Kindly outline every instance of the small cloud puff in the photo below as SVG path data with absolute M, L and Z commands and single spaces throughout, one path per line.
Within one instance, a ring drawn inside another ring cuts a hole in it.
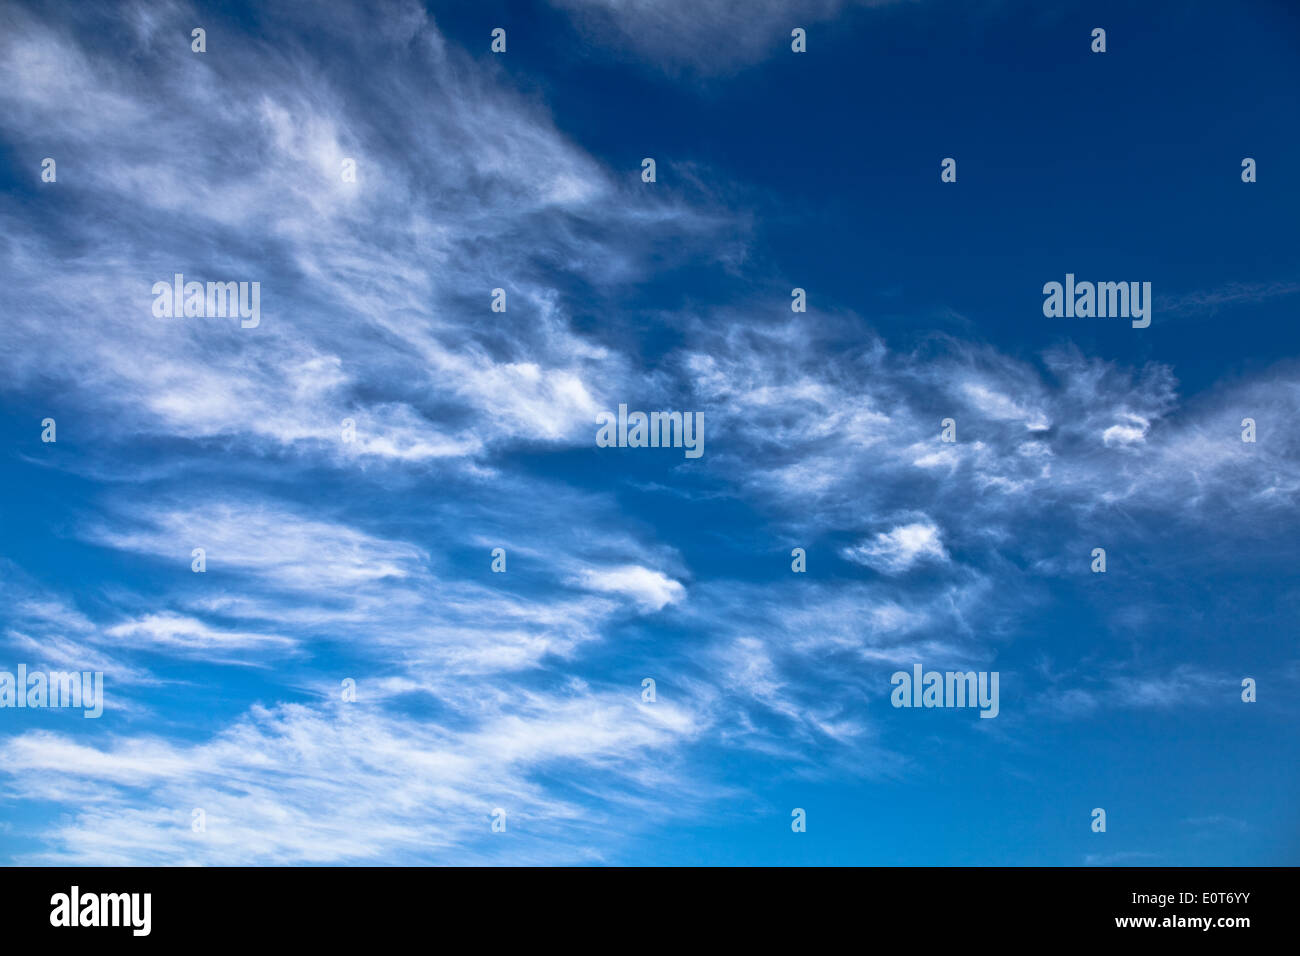
M 681 601 L 685 594 L 685 586 L 661 573 L 638 565 L 626 565 L 604 569 L 585 569 L 578 575 L 576 584 L 590 590 L 621 595 L 633 599 L 642 610 L 659 611 L 668 605 Z
M 840 553 L 846 559 L 872 568 L 886 574 L 899 574 L 922 562 L 929 561 L 948 562 L 949 556 L 941 541 L 939 529 L 927 520 L 900 525 L 887 532 L 878 533 L 874 539 L 855 546 L 842 549 Z

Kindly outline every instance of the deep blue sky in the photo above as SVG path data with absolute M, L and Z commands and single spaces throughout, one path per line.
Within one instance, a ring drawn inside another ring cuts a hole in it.
M 1298 336 L 1300 14 L 1283 2 L 1133 4 L 775 2 L 561 0 L 545 3 L 0 6 L 0 261 L 7 320 L 0 325 L 0 668 L 104 670 L 109 706 L 98 721 L 70 711 L 0 710 L 0 860 L 10 863 L 406 863 L 1264 865 L 1300 862 L 1296 536 L 1300 477 Z M 890 673 L 913 665 L 1000 672 L 1000 714 L 890 707 Z M 152 316 L 150 286 L 178 272 L 200 281 L 260 281 L 262 322 Z M 619 406 L 703 412 L 705 451 L 595 447 L 596 414 Z M 1044 318 L 1041 287 L 1072 272 L 1081 280 L 1151 282 L 1153 320 Z M 792 27 L 808 29 L 808 53 L 790 52 Z M 808 549 L 808 573 L 791 573 L 791 548 Z M 1088 571 L 1093 547 L 1107 549 L 1107 574 Z M 507 29 L 507 53 L 488 52 L 493 27 Z M 190 572 L 191 548 L 207 548 L 207 573 Z M 794 286 L 808 290 L 808 313 L 789 311 Z M 958 182 L 940 183 L 942 158 L 957 159 Z M 1089 52 L 1093 27 L 1107 29 L 1107 53 Z M 1241 702 L 1242 677 L 1258 681 L 1258 703 Z M 1092 808 L 1107 809 L 1107 833 L 1090 832 Z M 957 420 L 957 444 L 938 441 L 945 417 Z M 657 159 L 658 182 L 640 182 L 644 156 Z M 793 807 L 807 810 L 808 832 L 790 832 Z M 193 27 L 207 29 L 207 53 L 190 51 Z M 57 419 L 58 442 L 40 442 L 44 417 Z M 1258 161 L 1258 183 L 1240 181 L 1245 156 Z M 507 572 L 490 571 L 492 548 L 507 549 Z M 1258 442 L 1241 442 L 1242 418 L 1257 420 Z M 57 159 L 58 182 L 40 181 L 45 156 Z M 357 183 L 341 180 L 341 159 L 357 159 Z

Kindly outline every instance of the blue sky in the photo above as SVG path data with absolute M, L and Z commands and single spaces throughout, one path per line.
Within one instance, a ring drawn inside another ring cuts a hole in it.
M 70 710 L 0 709 L 0 860 L 12 864 L 575 864 L 1268 865 L 1300 862 L 1296 507 L 1300 489 L 1300 245 L 1296 244 L 1300 14 L 1283 2 L 1131 4 L 769 2 L 560 0 L 549 3 L 0 6 L 0 433 L 0 669 L 102 670 L 108 706 L 97 721 Z M 1000 711 L 892 708 L 890 674 L 914 666 L 1000 673 Z M 199 281 L 259 281 L 262 321 L 154 317 L 152 285 L 179 272 Z M 622 405 L 703 413 L 705 450 L 596 447 L 596 415 Z M 1043 316 L 1043 283 L 1079 279 L 1152 283 L 1152 323 Z M 942 158 L 957 159 L 957 183 L 939 182 Z M 790 51 L 792 28 L 807 29 L 807 53 Z M 1107 52 L 1090 52 L 1092 28 L 1107 29 Z M 1257 160 L 1258 182 L 1241 182 L 1242 158 Z M 489 52 L 494 27 L 507 30 L 506 53 Z M 791 311 L 792 288 L 807 290 L 808 312 Z

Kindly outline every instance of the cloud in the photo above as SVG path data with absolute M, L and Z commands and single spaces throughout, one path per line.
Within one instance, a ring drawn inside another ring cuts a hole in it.
M 680 583 L 669 578 L 661 572 L 633 565 L 601 569 L 586 569 L 578 576 L 580 586 L 596 591 L 629 596 L 645 609 L 657 611 L 668 605 L 682 600 L 686 590 Z
M 690 782 L 676 774 L 644 772 L 656 754 L 700 731 L 690 710 L 668 701 L 644 708 L 635 694 L 580 693 L 559 699 L 525 696 L 513 713 L 486 713 L 474 728 L 453 731 L 436 723 L 382 714 L 360 703 L 318 709 L 297 705 L 253 708 L 236 723 L 205 742 L 186 744 L 140 736 L 87 745 L 61 734 L 35 730 L 0 741 L 0 766 L 10 797 L 62 800 L 73 794 L 96 794 L 46 833 L 48 849 L 27 858 L 30 862 L 87 865 L 296 865 L 330 862 L 497 862 L 508 851 L 511 861 L 583 860 L 581 831 L 598 831 L 604 818 L 530 780 L 534 772 L 560 761 L 579 771 L 607 804 L 628 803 L 644 811 L 647 791 L 679 794 L 689 804 Z M 490 831 L 491 812 L 503 807 L 515 842 L 506 850 Z M 193 810 L 203 810 L 205 830 L 192 831 Z
M 279 7 L 259 12 L 262 40 L 242 24 L 205 12 L 211 55 L 189 53 L 193 7 L 169 3 L 64 11 L 11 4 L 0 11 L 0 135 L 13 157 L 58 156 L 59 184 L 0 209 L 0 275 L 18 308 L 0 328 L 0 381 L 18 409 L 57 404 L 60 444 L 16 453 L 15 473 L 77 491 L 43 525 L 49 537 L 4 545 L 57 587 L 2 570 L 3 646 L 33 666 L 104 670 L 113 690 L 104 724 L 57 733 L 28 724 L 0 740 L 3 798 L 32 804 L 46 823 L 28 860 L 78 863 L 594 862 L 616 852 L 632 819 L 653 827 L 718 798 L 751 798 L 778 777 L 851 779 L 913 770 L 918 734 L 886 719 L 890 672 L 917 662 L 943 669 L 1015 668 L 1054 614 L 1133 648 L 1133 662 L 1107 665 L 1092 641 L 1071 647 L 1063 675 L 992 723 L 1016 732 L 1016 714 L 1073 718 L 1231 702 L 1227 665 L 1152 661 L 1140 620 L 1163 585 L 1177 579 L 1187 540 L 1214 541 L 1226 566 L 1238 547 L 1260 562 L 1285 551 L 1300 491 L 1300 365 L 1283 360 L 1188 394 L 1169 363 L 1089 356 L 1069 344 L 1034 354 L 943 334 L 885 337 L 860 315 L 826 306 L 799 316 L 759 247 L 744 185 L 686 161 L 656 190 L 582 148 L 551 116 L 545 92 L 488 55 L 455 49 L 417 2 Z M 787 53 L 792 21 L 809 29 L 860 4 L 558 1 L 604 56 L 633 50 L 649 68 L 711 76 Z M 709 452 L 698 462 L 594 454 L 594 413 L 635 397 L 639 406 L 701 410 L 710 424 Z M 154 319 L 150 286 L 179 272 L 191 279 L 260 281 L 264 321 L 253 331 L 225 319 Z M 1286 286 L 1222 291 L 1172 305 L 1190 311 L 1289 294 Z M 1089 580 L 1084 557 L 1098 541 L 1108 546 L 1112 573 Z M 513 843 L 492 842 L 487 814 L 507 807 Z M 720 304 L 692 277 L 721 272 L 732 286 Z M 641 676 L 656 675 L 659 701 L 640 703 Z M 789 571 L 791 547 L 807 548 L 809 574 Z M 1241 417 L 1258 420 L 1259 442 L 1240 442 Z M 356 704 L 338 702 L 339 681 L 358 680 Z M 192 548 L 206 549 L 207 573 L 190 572 Z M 509 572 L 490 570 L 494 547 L 507 550 Z M 189 830 L 195 806 L 207 813 L 206 833 Z M 956 443 L 939 440 L 943 419 L 956 420 Z M 490 310 L 494 288 L 506 290 L 507 312 Z M 344 159 L 357 160 L 356 183 L 339 176 Z
M 894 0 L 751 0 L 742 6 L 720 0 L 554 0 L 553 4 L 570 13 L 591 44 L 611 44 L 632 49 L 655 66 L 674 71 L 688 69 L 704 74 L 727 71 L 790 51 L 791 31 L 796 26 L 807 28 L 830 20 L 852 8 L 889 5 Z
M 848 560 L 868 566 L 887 574 L 898 574 L 926 561 L 948 562 L 949 556 L 941 541 L 939 530 L 934 524 L 927 521 L 915 521 L 877 534 L 872 540 L 842 550 L 841 554 Z
M 23 571 L 0 558 L 0 570 L 4 571 L 4 582 L 0 587 L 0 604 L 4 607 L 7 624 L 0 642 L 13 656 L 13 664 L 23 660 L 33 670 L 89 671 L 104 673 L 112 692 L 112 705 L 125 704 L 117 688 L 155 687 L 162 682 L 145 667 L 129 662 L 111 642 L 107 647 L 99 627 L 87 616 L 49 590 L 42 588 Z
M 1109 674 L 1095 675 L 1082 674 L 1075 686 L 1063 686 L 1054 679 L 1050 687 L 1037 694 L 1032 706 L 1064 718 L 1078 718 L 1116 710 L 1184 711 L 1188 709 L 1230 704 L 1237 700 L 1235 693 L 1240 690 L 1240 680 L 1180 663 L 1165 673 L 1148 667 L 1138 674 L 1131 665 L 1114 665 Z
M 1279 281 L 1250 283 L 1232 282 L 1211 290 L 1200 290 L 1188 293 L 1160 297 L 1157 307 L 1162 313 L 1189 315 L 1213 315 L 1225 307 L 1245 304 L 1250 305 L 1268 301 L 1300 292 L 1300 281 Z
M 221 501 L 189 508 L 151 509 L 140 516 L 145 520 L 133 530 L 116 530 L 101 526 L 90 531 L 89 538 L 102 545 L 188 565 L 193 548 L 203 548 L 209 573 L 227 568 L 254 573 L 283 587 L 306 589 L 347 587 L 387 578 L 404 578 L 413 574 L 425 556 L 421 550 L 406 543 L 377 538 L 339 523 L 306 517 L 285 508 L 234 501 Z
M 1149 866 L 1151 861 L 1160 859 L 1160 854 L 1144 851 L 1121 851 L 1119 852 L 1098 854 L 1092 853 L 1084 854 L 1083 865 L 1088 866 L 1102 866 L 1106 867 L 1130 865 L 1135 866 Z
M 299 643 L 291 638 L 275 635 L 247 632 L 217 630 L 194 618 L 168 613 L 147 615 L 112 626 L 104 634 L 119 645 L 179 652 L 219 653 L 234 650 L 271 650 L 288 651 Z
M 29 309 L 0 332 L 0 369 L 13 388 L 57 381 L 67 403 L 104 410 L 96 425 L 112 440 L 130 442 L 137 434 L 235 442 L 244 454 L 292 453 L 340 467 L 481 459 L 499 444 L 585 442 L 614 382 L 632 376 L 625 356 L 575 329 L 560 287 L 630 280 L 648 266 L 641 253 L 670 234 L 678 256 L 706 254 L 725 221 L 714 207 L 628 189 L 557 130 L 545 113 L 447 46 L 417 4 L 390 4 L 382 31 L 350 9 L 268 11 L 274 44 L 249 35 L 228 43 L 234 25 L 207 17 L 211 54 L 197 57 L 176 35 L 195 15 L 184 5 L 126 7 L 138 48 L 129 61 L 83 22 L 41 19 L 12 6 L 0 40 L 0 131 L 16 149 L 53 152 L 62 166 L 58 188 L 75 196 L 79 211 L 47 203 L 38 222 L 11 212 L 0 219 L 12 241 L 0 249 L 0 271 Z M 179 273 L 194 281 L 260 281 L 263 322 L 251 331 L 225 319 L 156 319 L 151 313 L 151 285 Z M 385 64 L 382 73 L 330 70 L 319 51 L 339 47 Z M 508 294 L 508 313 L 492 313 L 489 293 L 498 286 Z M 71 241 L 82 251 L 74 264 L 55 252 Z M 343 181 L 341 163 L 356 159 L 357 182 Z M 355 421 L 355 441 L 342 441 L 343 420 Z
M 1121 445 L 1127 445 L 1142 441 L 1146 436 L 1150 426 L 1150 422 L 1140 416 L 1126 413 L 1120 413 L 1124 421 L 1108 427 L 1102 434 L 1103 443 L 1108 446 Z
M 472 525 L 481 536 L 471 568 L 402 539 L 366 531 L 373 518 L 339 515 L 246 491 L 244 499 L 209 499 L 202 489 L 144 503 L 128 499 L 111 502 L 82 534 L 99 546 L 142 555 L 173 571 L 149 600 L 127 592 L 114 598 L 116 617 L 101 627 L 80 621 L 87 640 L 116 648 L 197 658 L 216 663 L 265 663 L 284 654 L 327 655 L 342 644 L 389 673 L 426 682 L 440 693 L 453 693 L 455 680 L 537 669 L 550 659 L 572 658 L 583 645 L 601 640 L 621 619 L 660 610 L 685 598 L 685 585 L 650 564 L 672 569 L 679 563 L 673 553 L 630 534 L 564 526 L 565 516 L 581 510 L 598 521 L 612 511 L 609 501 L 556 486 L 548 489 L 524 478 L 502 476 L 489 487 L 501 497 L 490 517 L 481 515 L 482 502 L 453 495 L 424 507 L 420 520 L 405 533 L 440 542 Z M 505 545 L 512 573 L 490 574 L 488 556 L 497 545 Z M 191 573 L 191 545 L 205 547 L 206 573 Z M 160 601 L 174 610 L 156 610 Z
M 1274 431 L 1267 445 L 1241 443 L 1239 422 L 1249 409 L 1259 421 L 1285 421 L 1300 413 L 1300 375 L 1294 362 L 1282 361 L 1244 381 L 1228 381 L 1195 396 L 1181 397 L 1172 368 L 1154 362 L 1137 368 L 1085 356 L 1072 346 L 1049 348 L 1032 363 L 1011 358 L 993 348 L 935 334 L 910 351 L 893 348 L 853 315 L 780 318 L 776 301 L 750 310 L 764 320 L 741 325 L 727 311 L 693 322 L 674 363 L 692 383 L 683 402 L 697 401 L 727 441 L 715 444 L 705 467 L 732 473 L 748 500 L 808 535 L 861 525 L 861 517 L 923 512 L 964 548 L 975 539 L 1010 541 L 1013 527 L 1021 530 L 1017 547 L 1032 551 L 1040 536 L 1023 530 L 1085 522 L 1093 533 L 1121 507 L 1213 525 L 1229 521 L 1266 524 L 1265 513 L 1296 504 L 1300 473 L 1290 438 Z M 947 416 L 956 420 L 956 443 L 940 441 L 940 421 Z

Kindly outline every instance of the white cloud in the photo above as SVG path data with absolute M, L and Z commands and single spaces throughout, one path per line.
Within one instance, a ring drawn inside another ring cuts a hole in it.
M 609 805 L 628 803 L 647 813 L 645 795 L 671 793 L 688 806 L 693 785 L 665 769 L 662 754 L 701 731 L 694 713 L 670 700 L 642 708 L 635 694 L 588 693 L 555 699 L 523 694 L 510 714 L 497 711 L 462 731 L 379 711 L 361 702 L 319 710 L 297 705 L 251 709 L 241 720 L 203 743 L 184 744 L 147 737 L 118 738 L 92 745 L 46 731 L 30 731 L 0 741 L 0 767 L 10 794 L 29 799 L 66 799 L 66 795 L 93 791 L 96 795 L 44 832 L 49 849 L 30 856 L 29 862 L 89 865 L 281 865 L 402 860 L 421 863 L 492 862 L 505 850 L 489 831 L 492 809 L 507 809 L 507 824 L 517 836 L 508 851 L 510 862 L 580 860 L 581 831 L 599 829 L 603 812 L 576 805 L 531 781 L 532 772 L 560 760 L 580 769 L 588 790 Z M 191 832 L 191 812 L 204 810 L 206 831 Z M 648 812 L 659 816 L 672 808 L 671 800 Z
M 574 329 L 556 282 L 606 283 L 650 267 L 639 254 L 662 235 L 672 235 L 681 256 L 704 251 L 724 223 L 714 207 L 627 189 L 558 130 L 543 110 L 448 49 L 417 3 L 388 4 L 383 30 L 351 8 L 269 10 L 280 22 L 274 45 L 246 37 L 210 57 L 196 57 L 174 37 L 174 23 L 191 19 L 185 6 L 127 8 L 142 49 L 129 58 L 13 9 L 0 36 L 0 129 L 12 141 L 55 153 L 89 206 L 74 218 L 45 210 L 39 222 L 0 216 L 0 226 L 14 239 L 0 250 L 0 270 L 30 309 L 0 329 L 0 373 L 14 385 L 56 381 L 69 401 L 102 410 L 101 429 L 124 442 L 140 433 L 238 441 L 241 453 L 285 450 L 338 465 L 453 461 L 487 456 L 500 443 L 586 443 L 612 383 L 632 377 L 626 357 Z M 252 331 L 222 319 L 156 319 L 149 287 L 177 272 L 198 280 L 259 281 L 263 323 Z M 332 75 L 291 38 L 308 29 L 384 63 L 383 72 Z M 489 291 L 498 285 L 508 290 L 508 313 L 489 311 Z M 339 166 L 346 156 L 359 164 L 357 183 L 343 183 Z M 84 251 L 73 265 L 55 251 L 70 241 Z M 358 423 L 355 443 L 339 440 L 345 417 Z
M 338 523 L 309 518 L 286 508 L 231 500 L 185 508 L 147 510 L 133 530 L 117 530 L 102 526 L 91 530 L 89 536 L 98 544 L 143 553 L 184 566 L 190 565 L 192 549 L 204 548 L 208 573 L 227 569 L 252 572 L 285 588 L 324 589 L 352 586 L 386 578 L 405 578 L 414 573 L 425 556 L 421 550 L 407 543 L 377 538 Z
M 1139 415 L 1122 414 L 1123 422 L 1108 427 L 1102 434 L 1103 442 L 1106 446 L 1119 445 L 1129 445 L 1144 440 L 1151 423 Z
M 201 652 L 209 654 L 233 650 L 268 650 L 289 651 L 297 645 L 298 641 L 278 635 L 215 629 L 194 618 L 170 613 L 154 613 L 114 625 L 105 631 L 105 635 L 119 646 L 130 646 L 177 652 Z
M 634 565 L 582 570 L 577 580 L 581 586 L 598 592 L 613 593 L 629 597 L 645 609 L 657 611 L 668 605 L 682 600 L 685 595 L 685 587 L 661 572 Z
M 725 71 L 753 62 L 790 53 L 791 27 L 802 26 L 814 35 L 808 44 L 816 44 L 815 28 L 854 7 L 882 6 L 898 0 L 748 0 L 743 5 L 720 0 L 551 0 L 557 6 L 571 13 L 582 32 L 593 35 L 597 43 L 632 47 L 655 66 L 673 69 L 687 67 L 705 74 Z
M 917 521 L 897 526 L 889 531 L 879 533 L 871 540 L 858 545 L 842 549 L 841 553 L 847 559 L 870 567 L 887 574 L 899 574 L 919 563 L 928 561 L 947 562 L 950 558 L 942 543 L 939 530 L 934 524 L 927 521 Z

